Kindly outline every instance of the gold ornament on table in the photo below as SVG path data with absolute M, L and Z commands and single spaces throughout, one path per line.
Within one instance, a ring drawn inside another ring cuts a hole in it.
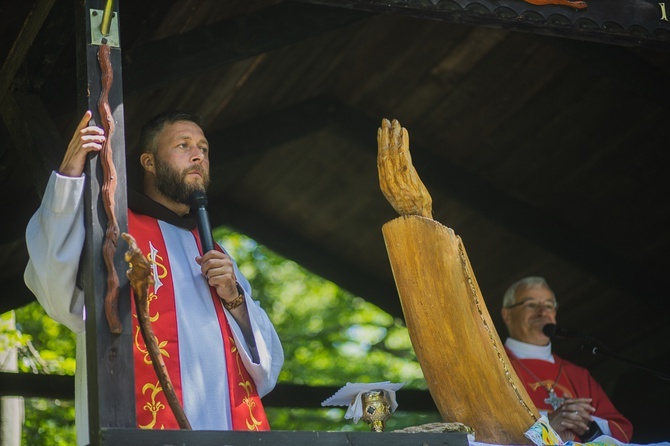
M 369 383 L 348 383 L 337 391 L 334 395 L 322 402 L 322 406 L 348 406 L 347 410 L 344 416 L 345 419 L 353 419 L 355 424 L 362 418 L 370 427 L 372 431 L 381 432 L 384 430 L 386 421 L 389 419 L 398 406 L 396 399 L 396 391 L 400 389 L 405 383 L 392 383 L 386 380 L 385 382 Z
M 391 407 L 385 391 L 377 389 L 362 393 L 361 397 L 363 409 L 362 418 L 370 427 L 372 431 L 381 432 L 385 429 L 386 422 L 391 416 Z

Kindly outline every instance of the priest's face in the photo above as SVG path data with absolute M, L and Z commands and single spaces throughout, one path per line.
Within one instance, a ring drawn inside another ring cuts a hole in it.
M 189 195 L 196 190 L 206 191 L 210 181 L 209 172 L 209 146 L 202 130 L 197 124 L 189 121 L 178 121 L 171 124 L 166 124 L 157 138 L 157 150 L 154 156 L 155 178 L 155 186 L 162 195 L 177 203 L 189 205 Z
M 509 307 L 502 309 L 502 315 L 511 337 L 520 341 L 536 345 L 547 345 L 550 340 L 542 331 L 543 327 L 548 324 L 556 324 L 556 306 L 554 294 L 551 290 L 543 287 L 533 287 L 531 288 L 520 288 L 516 291 L 515 298 L 515 304 Z

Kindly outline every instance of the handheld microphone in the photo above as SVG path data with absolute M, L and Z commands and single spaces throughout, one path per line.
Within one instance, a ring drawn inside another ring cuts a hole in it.
M 214 249 L 214 243 L 207 208 L 208 202 L 205 192 L 200 190 L 196 190 L 189 197 L 191 213 L 195 216 L 199 235 L 202 247 L 202 255 Z

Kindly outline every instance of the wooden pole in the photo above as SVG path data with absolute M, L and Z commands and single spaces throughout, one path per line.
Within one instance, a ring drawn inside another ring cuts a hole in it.
M 126 270 L 123 247 L 112 248 L 114 272 L 105 263 L 102 252 L 110 215 L 103 207 L 103 187 L 107 187 L 110 174 L 102 170 L 103 154 L 90 156 L 86 169 L 87 182 L 85 192 L 85 221 L 87 232 L 81 270 L 86 300 L 86 313 L 88 393 L 89 427 L 90 445 L 101 445 L 101 429 L 110 427 L 131 428 L 136 427 L 132 349 L 132 333 L 129 286 L 125 276 L 115 272 Z M 77 49 L 79 112 L 81 116 L 87 109 L 93 112 L 92 124 L 106 128 L 97 106 L 103 89 L 99 59 L 102 15 L 107 3 L 101 0 L 77 0 Z M 107 94 L 114 131 L 108 139 L 110 143 L 108 156 L 115 167 L 112 178 L 116 185 L 111 202 L 118 226 L 120 231 L 127 231 L 127 207 L 121 50 L 118 46 L 118 1 L 112 8 L 113 17 L 109 37 L 102 36 L 109 47 L 109 58 L 113 71 L 113 79 Z M 106 317 L 104 299 L 110 288 L 116 286 L 116 280 L 108 280 L 108 274 L 118 274 L 118 314 L 121 324 L 121 334 L 112 333 Z

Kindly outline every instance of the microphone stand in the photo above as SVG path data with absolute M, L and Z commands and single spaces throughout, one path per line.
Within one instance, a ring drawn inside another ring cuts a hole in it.
M 650 368 L 642 364 L 622 356 L 614 352 L 605 346 L 602 342 L 595 338 L 590 336 L 580 336 L 579 339 L 582 348 L 589 348 L 594 356 L 595 355 L 599 354 L 613 358 L 629 364 L 648 372 L 664 380 L 670 380 L 670 375 Z

